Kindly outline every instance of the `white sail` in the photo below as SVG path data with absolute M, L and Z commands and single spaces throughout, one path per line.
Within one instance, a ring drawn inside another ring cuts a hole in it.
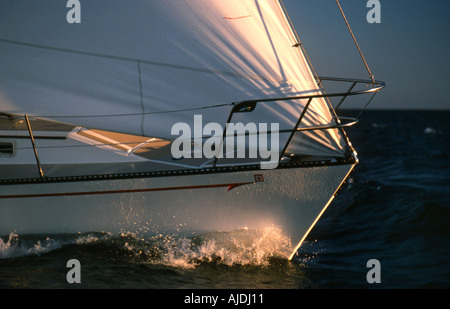
M 139 135 L 171 138 L 171 127 L 178 122 L 192 123 L 194 114 L 201 114 L 204 122 L 225 123 L 231 109 L 230 103 L 253 99 L 319 94 L 318 86 L 278 0 L 99 0 L 81 1 L 81 23 L 68 23 L 66 2 L 59 0 L 38 1 L 32 0 L 17 0 L 0 2 L 0 112 L 35 115 L 84 126 Z M 291 102 L 270 102 L 258 104 L 257 110 L 245 116 L 252 122 L 278 122 L 280 129 L 293 127 L 304 108 L 307 100 L 296 100 Z M 329 153 L 338 154 L 343 152 L 342 138 L 335 129 L 321 132 L 310 130 L 295 146 L 304 153 L 317 154 Z M 319 98 L 312 101 L 301 126 L 319 126 L 333 121 L 325 100 Z

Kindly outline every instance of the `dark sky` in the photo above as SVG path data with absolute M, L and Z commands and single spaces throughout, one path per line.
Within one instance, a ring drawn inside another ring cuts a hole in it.
M 368 24 L 366 16 L 370 9 L 366 7 L 367 0 L 339 0 L 371 70 L 375 78 L 386 82 L 386 88 L 377 95 L 370 108 L 423 109 L 450 109 L 450 96 L 448 92 L 450 87 L 450 62 L 449 58 L 450 44 L 450 19 L 448 15 L 450 11 L 450 0 L 380 0 L 381 8 L 381 23 Z M 319 76 L 333 76 L 359 78 L 369 78 L 368 74 L 338 8 L 335 0 L 316 0 L 312 1 L 284 0 L 284 4 L 303 44 Z

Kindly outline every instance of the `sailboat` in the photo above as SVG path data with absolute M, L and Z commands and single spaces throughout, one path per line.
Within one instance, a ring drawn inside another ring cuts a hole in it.
M 318 77 L 281 1 L 261 0 L 86 1 L 81 3 L 79 24 L 68 22 L 69 9 L 57 1 L 20 1 L 0 3 L 0 235 L 11 233 L 60 233 L 121 230 L 128 224 L 147 224 L 154 233 L 178 233 L 188 235 L 213 232 L 254 231 L 275 227 L 288 241 L 276 254 L 291 260 L 358 162 L 358 157 L 344 129 L 358 122 L 359 117 L 338 117 L 341 105 L 350 97 L 365 97 L 370 102 L 375 94 L 384 87 L 384 82 L 376 80 Z M 325 92 L 327 83 L 342 85 L 339 91 Z

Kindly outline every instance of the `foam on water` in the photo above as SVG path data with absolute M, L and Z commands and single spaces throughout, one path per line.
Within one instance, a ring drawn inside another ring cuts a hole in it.
M 58 235 L 55 235 L 51 237 L 43 237 L 43 240 L 39 239 L 41 235 L 32 236 L 28 235 L 24 237 L 19 237 L 19 235 L 15 233 L 11 233 L 6 237 L 0 237 L 0 259 L 13 258 L 36 255 L 38 256 L 49 252 L 57 250 L 65 246 L 73 244 L 82 245 L 97 242 L 101 240 L 106 240 L 112 234 L 105 234 L 102 236 L 97 236 L 93 234 L 75 234 L 75 237 L 67 237 L 69 236 L 62 237 Z
M 174 235 L 160 235 L 144 238 L 140 237 L 139 234 L 127 234 L 128 240 L 124 246 L 134 257 L 145 263 L 160 264 L 177 267 L 188 268 L 193 268 L 202 263 L 211 262 L 222 264 L 230 266 L 237 265 L 268 265 L 271 258 L 287 259 L 287 255 L 283 254 L 290 246 L 290 242 L 288 238 L 282 234 L 278 228 L 274 227 L 268 227 L 263 229 L 253 230 L 242 229 L 230 232 L 214 232 L 202 234 L 194 237 L 182 237 Z
M 272 226 L 263 229 L 253 230 L 244 229 L 228 232 L 212 232 L 190 237 L 175 235 L 146 235 L 140 232 L 125 231 L 119 234 L 103 233 L 64 234 L 48 236 L 40 235 L 25 235 L 20 237 L 14 233 L 0 239 L 0 258 L 15 258 L 35 255 L 39 256 L 53 251 L 66 248 L 71 245 L 76 245 L 71 250 L 93 250 L 93 253 L 98 254 L 98 250 L 103 250 L 102 254 L 107 255 L 113 254 L 118 258 L 123 258 L 132 263 L 138 263 L 169 266 L 183 268 L 194 268 L 203 263 L 216 263 L 229 266 L 238 265 L 257 265 L 262 266 L 269 265 L 271 259 L 288 259 L 283 252 L 287 252 L 290 247 L 290 240 L 277 228 Z
M 54 241 L 53 239 L 47 238 L 43 241 L 39 240 L 32 244 L 20 243 L 18 242 L 19 237 L 16 233 L 11 233 L 6 241 L 0 238 L 0 258 L 10 258 L 26 256 L 33 255 L 39 255 L 62 247 L 62 243 L 58 241 Z

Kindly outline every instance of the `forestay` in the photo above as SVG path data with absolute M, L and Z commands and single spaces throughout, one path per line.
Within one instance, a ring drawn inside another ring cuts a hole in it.
M 0 111 L 45 117 L 78 125 L 139 135 L 173 138 L 170 133 L 172 125 L 178 122 L 192 123 L 194 114 L 201 114 L 204 122 L 225 123 L 231 109 L 230 104 L 244 100 L 288 96 L 320 94 L 318 87 L 279 2 L 271 0 L 121 0 L 101 0 L 81 1 L 81 24 L 68 24 L 66 2 L 59 0 L 40 1 L 30 0 L 17 0 L 0 2 Z M 292 128 L 308 100 L 296 100 L 288 102 L 275 102 L 258 104 L 257 109 L 245 116 L 252 122 L 278 122 L 280 129 Z M 301 132 L 303 141 L 296 140 L 296 151 L 308 154 L 342 154 L 343 142 L 337 130 Z M 319 98 L 312 101 L 301 126 L 316 126 L 333 122 L 326 101 Z

